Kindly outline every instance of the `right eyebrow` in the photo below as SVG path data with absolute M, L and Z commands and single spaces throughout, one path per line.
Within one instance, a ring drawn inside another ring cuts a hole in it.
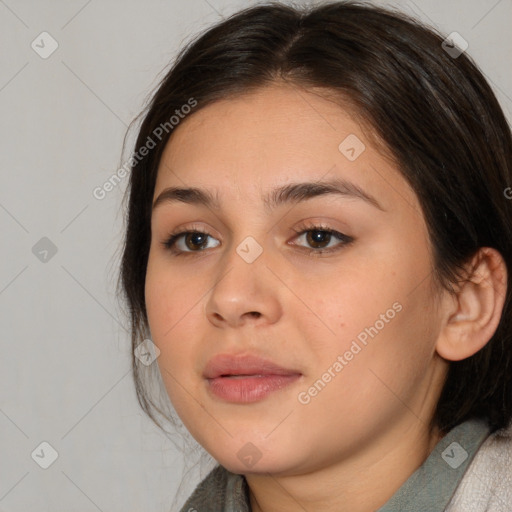
M 154 210 L 160 205 L 166 203 L 181 202 L 189 204 L 203 205 L 209 208 L 219 209 L 220 206 L 219 201 L 217 196 L 213 196 L 209 191 L 193 187 L 186 188 L 172 187 L 168 187 L 162 191 L 154 202 L 152 208 Z

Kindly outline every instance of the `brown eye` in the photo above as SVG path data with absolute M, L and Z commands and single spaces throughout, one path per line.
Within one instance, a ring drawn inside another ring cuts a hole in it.
M 196 253 L 208 248 L 209 239 L 216 240 L 208 234 L 208 233 L 196 230 L 184 231 L 171 235 L 166 241 L 162 242 L 165 248 L 177 254 Z M 214 243 L 213 247 L 219 246 L 218 240 L 216 246 Z
M 308 252 L 312 255 L 334 252 L 340 250 L 345 246 L 353 242 L 354 238 L 329 228 L 321 226 L 306 226 L 302 225 L 298 230 L 295 230 L 298 235 L 296 238 L 301 242 L 292 244 L 297 245 Z
M 306 238 L 308 243 L 315 248 L 323 248 L 328 245 L 331 240 L 332 236 L 330 232 L 326 231 L 318 230 L 309 230 Z
M 184 242 L 186 247 L 192 250 L 203 249 L 206 244 L 208 236 L 207 234 L 198 232 L 192 232 L 185 235 Z

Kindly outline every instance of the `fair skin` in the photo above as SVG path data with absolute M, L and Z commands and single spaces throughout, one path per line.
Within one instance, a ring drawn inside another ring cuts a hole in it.
M 253 512 L 313 511 L 370 512 L 382 506 L 425 459 L 442 436 L 440 431 L 428 429 L 451 360 L 467 358 L 486 344 L 496 328 L 503 305 L 506 270 L 498 253 L 490 249 L 480 252 L 470 267 L 477 278 L 452 296 L 434 283 L 430 242 L 417 197 L 390 160 L 383 157 L 359 124 L 340 106 L 312 92 L 280 84 L 238 98 L 216 102 L 192 114 L 175 129 L 161 160 L 153 199 L 168 187 L 195 187 L 219 195 L 219 208 L 179 201 L 163 201 L 152 211 L 152 237 L 146 277 L 146 303 L 152 339 L 160 351 L 158 363 L 169 396 L 183 423 L 199 443 L 226 469 L 246 476 Z M 288 368 L 300 369 L 301 379 L 259 401 L 245 404 L 229 403 L 211 395 L 202 373 L 208 360 L 218 353 L 254 353 Z M 376 200 L 379 206 L 358 196 L 328 194 L 267 208 L 262 198 L 275 188 L 293 183 L 323 181 L 338 178 L 350 181 Z M 371 326 L 398 303 L 400 307 L 356 354 L 307 404 L 298 400 L 347 351 L 360 333 Z M 307 230 L 320 224 L 353 238 L 349 244 L 323 236 L 326 253 L 314 255 L 306 251 L 319 251 Z M 337 148 L 349 134 L 355 134 L 367 148 L 352 162 Z M 183 251 L 181 256 L 162 246 L 172 232 L 189 232 L 200 229 L 210 236 L 187 242 L 184 235 L 173 248 Z M 250 264 L 235 251 L 248 235 L 255 239 L 264 252 Z M 262 456 L 250 469 L 237 454 L 250 441 Z

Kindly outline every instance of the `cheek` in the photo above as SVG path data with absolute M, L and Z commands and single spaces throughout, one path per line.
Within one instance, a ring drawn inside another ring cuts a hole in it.
M 397 252 L 389 252 L 387 256 L 371 262 L 354 261 L 350 272 L 340 273 L 338 280 L 320 280 L 314 294 L 304 287 L 303 292 L 325 327 L 318 332 L 318 322 L 310 315 L 300 317 L 301 331 L 307 333 L 308 340 L 315 340 L 313 348 L 318 363 L 312 374 L 308 376 L 312 382 L 320 377 L 342 357 L 342 361 L 331 372 L 337 369 L 346 376 L 337 380 L 343 392 L 356 396 L 355 390 L 363 391 L 373 402 L 379 388 L 386 394 L 385 386 L 378 381 L 378 376 L 398 390 L 407 392 L 407 384 L 425 370 L 430 360 L 434 349 L 437 325 L 429 279 L 424 279 L 429 272 L 429 260 L 422 254 L 415 258 L 405 258 Z
M 197 331 L 198 319 L 198 310 L 201 306 L 197 303 L 201 293 L 198 287 L 178 285 L 175 277 L 160 273 L 148 271 L 146 281 L 146 307 L 152 340 L 161 352 L 157 360 L 161 376 L 170 401 L 179 417 L 185 420 L 195 417 L 194 408 L 195 400 L 190 400 L 190 396 L 199 396 L 196 389 L 197 383 L 194 379 L 193 367 L 195 360 L 195 346 L 193 333 Z M 191 426 L 187 424 L 187 429 L 193 427 L 194 419 Z
M 193 312 L 195 305 L 201 297 L 201 287 L 191 279 L 184 282 L 182 277 L 171 271 L 163 258 L 156 257 L 152 258 L 150 253 L 146 275 L 145 290 L 145 301 L 151 332 L 155 339 L 155 344 L 157 341 L 165 343 L 167 339 L 172 339 L 173 334 L 180 328 L 180 322 Z
M 363 272 L 354 267 L 344 275 L 339 275 L 337 279 L 333 281 L 332 276 L 327 276 L 321 292 L 317 291 L 313 293 L 305 288 L 302 293 L 314 304 L 312 308 L 331 332 L 326 332 L 323 338 L 328 345 L 332 345 L 337 350 L 347 350 L 352 340 L 359 339 L 362 343 L 377 331 L 384 332 L 400 313 L 402 308 L 400 300 L 401 296 L 396 279 L 389 273 L 380 272 L 379 269 L 373 269 L 368 265 L 367 270 Z
M 379 305 L 375 304 L 368 308 L 344 310 L 348 316 L 352 315 L 345 325 L 338 330 L 339 334 L 330 344 L 324 336 L 321 344 L 318 337 L 316 353 L 319 359 L 300 391 L 299 401 L 304 413 L 308 413 L 312 424 L 329 433 L 343 430 L 357 432 L 372 432 L 410 409 L 416 411 L 418 407 L 415 396 L 427 374 L 434 340 L 429 323 L 425 318 L 424 309 L 414 301 L 403 299 L 392 302 L 396 295 L 392 294 L 390 298 Z M 329 424 L 323 420 L 326 410 L 330 411 Z
M 432 304 L 432 298 L 427 286 L 419 286 L 414 293 L 405 292 L 399 287 L 394 290 L 380 306 L 372 309 L 373 313 L 359 333 L 351 337 L 361 347 L 361 351 L 353 357 L 351 379 L 358 379 L 350 382 L 358 389 L 359 398 L 367 397 L 368 403 L 385 415 L 396 407 L 401 408 L 404 404 L 413 404 L 415 394 L 422 386 L 422 381 L 428 377 L 436 340 L 436 319 Z M 363 343 L 358 342 L 362 337 Z
M 187 373 L 191 373 L 192 356 L 195 344 L 194 332 L 198 332 L 203 307 L 201 299 L 206 290 L 202 290 L 201 286 L 193 282 L 181 282 L 179 277 L 166 270 L 159 268 L 158 264 L 152 264 L 150 259 L 146 276 L 145 295 L 146 307 L 152 340 L 161 352 L 158 361 L 165 383 L 173 387 L 173 380 L 169 374 L 182 381 L 187 378 Z

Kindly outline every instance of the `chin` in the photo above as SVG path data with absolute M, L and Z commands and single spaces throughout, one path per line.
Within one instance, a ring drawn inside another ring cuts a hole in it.
M 290 457 L 290 453 L 281 453 L 265 448 L 258 449 L 253 443 L 248 442 L 241 447 L 228 454 L 212 454 L 213 457 L 224 467 L 232 473 L 248 475 L 267 474 L 287 474 L 292 473 L 297 470 L 300 461 L 294 460 Z
M 289 464 L 268 461 L 264 461 L 263 457 L 253 465 L 242 463 L 237 459 L 228 459 L 224 461 L 217 459 L 221 465 L 231 472 L 236 474 L 251 475 L 259 475 L 278 474 L 285 473 L 290 470 Z

